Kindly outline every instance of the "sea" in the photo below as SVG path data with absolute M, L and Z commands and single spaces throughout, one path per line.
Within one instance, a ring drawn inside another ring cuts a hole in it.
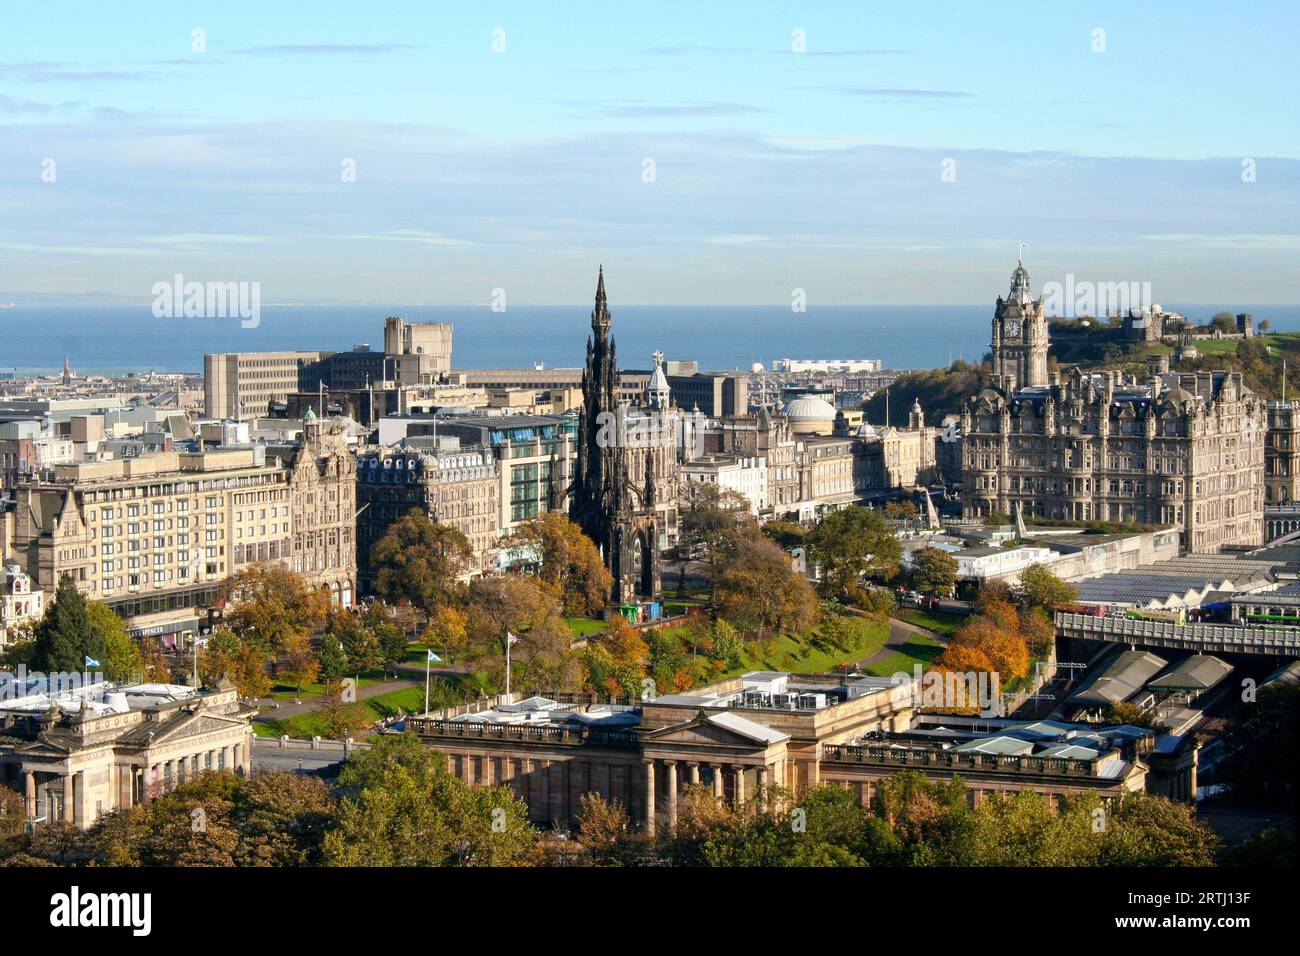
M 201 372 L 205 353 L 280 350 L 348 350 L 361 343 L 382 350 L 384 317 L 395 314 L 413 322 L 453 323 L 453 361 L 456 368 L 577 367 L 584 363 L 591 305 L 543 306 L 511 305 L 502 313 L 488 307 L 363 304 L 264 305 L 256 328 L 242 328 L 239 319 L 155 318 L 149 305 L 16 305 L 0 302 L 0 373 L 58 370 L 66 359 L 79 374 L 119 374 L 130 371 Z M 806 312 L 792 312 L 789 306 L 623 306 L 612 309 L 619 364 L 626 368 L 648 367 L 656 350 L 671 360 L 694 360 L 707 370 L 747 370 L 783 358 L 822 359 L 879 359 L 887 369 L 943 368 L 958 358 L 976 362 L 988 349 L 992 304 L 974 305 L 903 305 L 809 306 Z M 1300 331 L 1299 305 L 1164 305 L 1197 321 L 1206 321 L 1217 312 L 1251 312 L 1257 322 L 1267 319 L 1273 331 Z

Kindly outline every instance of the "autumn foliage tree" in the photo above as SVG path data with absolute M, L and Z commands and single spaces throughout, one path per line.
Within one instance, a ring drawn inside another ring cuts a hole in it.
M 571 616 L 584 616 L 593 614 L 608 603 L 612 587 L 612 576 L 603 564 L 599 551 L 579 526 L 558 512 L 547 512 L 523 525 L 514 536 L 516 543 L 534 548 L 540 556 L 539 578 L 551 586 L 560 594 L 565 613 Z
M 789 555 L 769 540 L 761 537 L 742 541 L 724 565 L 716 584 L 716 599 L 721 615 L 736 624 L 751 629 L 761 641 L 769 630 L 784 634 L 802 631 L 815 622 L 818 607 L 815 594 L 807 580 L 793 569 Z
M 961 673 L 976 671 L 997 672 L 1003 682 L 1025 677 L 1029 669 L 1029 651 L 1020 627 L 1020 618 L 1015 607 L 1004 601 L 993 600 L 985 603 L 981 613 L 970 618 L 955 634 L 937 663 L 941 669 Z
M 371 550 L 371 565 L 375 571 L 375 591 L 391 605 L 406 601 L 430 615 L 441 604 L 458 602 L 463 592 L 460 580 L 472 567 L 474 554 L 467 538 L 459 529 L 435 523 L 422 511 L 415 509 L 393 524 Z

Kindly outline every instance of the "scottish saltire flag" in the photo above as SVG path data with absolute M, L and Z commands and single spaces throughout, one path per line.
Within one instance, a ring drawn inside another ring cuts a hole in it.
M 442 659 L 434 652 L 431 650 L 427 650 L 427 662 L 441 662 Z
M 516 636 L 509 632 L 507 632 L 508 641 L 511 645 L 516 644 L 520 642 L 520 638 Z
M 84 658 L 84 664 L 86 667 L 97 668 L 101 666 L 100 662 L 87 655 Z

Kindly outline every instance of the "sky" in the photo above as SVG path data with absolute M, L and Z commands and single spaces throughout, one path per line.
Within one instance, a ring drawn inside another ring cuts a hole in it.
M 1021 242 L 1033 281 L 1150 282 L 1156 302 L 1300 303 L 1300 118 L 1294 50 L 1300 7 L 1284 0 L 1247 5 L 1031 3 L 440 3 L 56 2 L 7 5 L 0 40 L 0 301 L 148 300 L 157 281 L 259 282 L 263 303 L 353 302 L 475 304 L 494 301 L 557 305 L 589 301 L 597 265 L 604 263 L 612 304 L 781 304 L 801 293 L 809 303 L 981 303 L 1004 291 Z

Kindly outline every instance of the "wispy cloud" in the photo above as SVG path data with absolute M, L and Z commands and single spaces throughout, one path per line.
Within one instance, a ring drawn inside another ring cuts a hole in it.
M 479 244 L 470 241 L 446 236 L 433 232 L 414 229 L 400 229 L 378 234 L 355 234 L 332 238 L 362 241 L 386 241 L 407 242 L 433 246 L 458 247 L 471 247 Z
M 423 49 L 420 45 L 396 43 L 365 44 L 317 43 L 315 44 L 281 44 L 246 46 L 233 51 L 243 55 L 272 57 L 291 56 L 349 56 L 378 55 Z
M 594 100 L 560 100 L 560 104 L 592 111 L 601 116 L 624 119 L 655 118 L 710 118 L 756 114 L 769 112 L 765 108 L 747 104 L 719 101 L 697 102 L 660 103 L 634 101 Z
M 862 98 L 886 100 L 947 100 L 974 99 L 974 94 L 960 91 L 906 88 L 839 86 L 841 87 L 813 87 L 817 89 L 822 89 Z
M 800 56 L 845 57 L 866 57 L 904 55 L 911 51 L 896 49 L 868 49 L 822 50 L 809 49 L 797 55 L 792 49 L 743 47 L 715 45 L 679 44 L 652 47 L 644 51 L 647 55 L 662 56 L 681 56 L 695 54 L 796 55 Z
M 1294 234 L 1212 234 L 1170 233 L 1164 234 L 1138 236 L 1141 240 L 1168 245 L 1179 245 L 1192 247 L 1246 250 L 1250 249 L 1269 250 L 1300 250 L 1300 235 Z
M 746 245 L 770 241 L 772 237 L 759 234 L 744 234 L 735 233 L 717 236 L 707 237 L 701 240 L 706 243 L 720 245 Z

